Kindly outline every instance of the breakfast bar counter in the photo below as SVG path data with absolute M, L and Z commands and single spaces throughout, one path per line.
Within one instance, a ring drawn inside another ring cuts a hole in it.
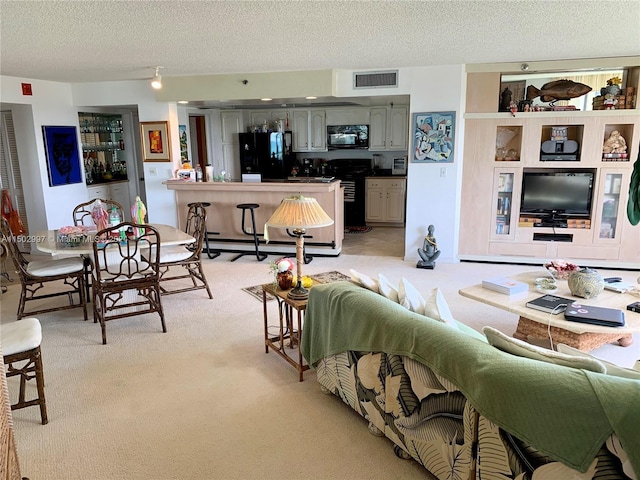
M 305 237 L 306 252 L 311 255 L 336 256 L 340 254 L 344 235 L 344 189 L 338 179 L 328 182 L 315 182 L 311 179 L 307 181 L 257 182 L 194 182 L 170 180 L 162 183 L 175 192 L 178 214 L 179 227 L 184 229 L 188 209 L 187 205 L 192 202 L 208 202 L 212 204 L 207 209 L 207 232 L 217 232 L 208 235 L 210 251 L 246 252 L 254 250 L 253 237 L 242 232 L 242 211 L 237 205 L 247 203 L 254 203 L 260 205 L 255 210 L 256 231 L 263 235 L 264 225 L 284 198 L 300 194 L 306 197 L 313 197 L 334 221 L 332 226 L 307 230 Z M 260 251 L 266 253 L 281 253 L 295 257 L 295 238 L 290 237 L 284 229 L 269 228 L 269 244 L 260 236 Z M 246 212 L 245 229 L 251 229 L 250 211 Z

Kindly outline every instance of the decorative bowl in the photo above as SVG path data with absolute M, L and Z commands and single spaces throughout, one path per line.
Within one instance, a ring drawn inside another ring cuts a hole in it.
M 544 264 L 544 266 L 552 277 L 557 280 L 567 280 L 572 272 L 580 270 L 580 267 L 574 263 L 559 259 L 557 259 Z
M 556 281 L 554 278 L 544 277 L 538 277 L 535 281 L 536 285 L 536 289 L 542 293 L 549 293 L 547 294 L 555 293 L 558 289 Z
M 567 280 L 572 272 L 573 271 L 557 271 L 547 268 L 547 270 L 552 277 L 556 280 Z

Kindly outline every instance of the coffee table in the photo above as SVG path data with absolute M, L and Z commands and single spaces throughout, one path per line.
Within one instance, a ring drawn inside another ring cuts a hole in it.
M 624 310 L 626 326 L 622 327 L 609 327 L 566 321 L 563 314 L 554 315 L 524 306 L 529 301 L 543 295 L 535 286 L 535 278 L 546 275 L 542 272 L 538 271 L 519 274 L 509 278 L 530 284 L 528 291 L 512 295 L 507 295 L 484 288 L 481 283 L 458 290 L 460 295 L 518 315 L 520 319 L 513 337 L 526 341 L 531 337 L 544 340 L 551 334 L 554 344 L 563 343 L 583 351 L 589 351 L 616 340 L 621 346 L 629 346 L 633 342 L 632 334 L 640 331 L 640 314 L 626 310 L 626 306 L 639 298 L 627 293 L 621 293 L 605 290 L 595 298 L 585 299 L 571 295 L 566 281 L 558 281 L 558 289 L 555 295 L 575 300 L 583 304 Z

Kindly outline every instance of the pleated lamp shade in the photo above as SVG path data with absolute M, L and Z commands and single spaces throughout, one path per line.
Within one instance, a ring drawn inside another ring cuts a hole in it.
M 303 229 L 325 227 L 333 224 L 334 222 L 322 208 L 318 203 L 315 198 L 305 197 L 301 195 L 284 198 L 281 203 L 266 223 L 267 226 L 276 228 Z
M 296 254 L 297 286 L 287 293 L 287 298 L 302 301 L 308 298 L 309 292 L 302 284 L 302 266 L 304 262 L 304 235 L 306 229 L 330 226 L 335 222 L 327 214 L 318 203 L 315 198 L 308 198 L 301 195 L 284 198 L 266 224 L 264 230 L 264 238 L 268 243 L 268 227 L 291 229 L 293 234 L 296 238 Z

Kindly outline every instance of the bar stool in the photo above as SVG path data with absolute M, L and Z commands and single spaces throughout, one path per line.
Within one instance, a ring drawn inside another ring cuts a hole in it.
M 256 233 L 255 215 L 253 211 L 261 205 L 254 203 L 244 203 L 236 205 L 237 208 L 242 209 L 242 232 L 245 234 L 253 237 L 255 249 L 255 254 L 258 261 L 262 261 L 267 258 L 268 254 L 259 252 L 259 237 L 264 235 Z M 251 221 L 252 231 L 248 232 L 245 227 L 245 214 L 248 209 L 251 215 Z M 231 260 L 232 262 L 245 255 L 251 255 L 253 252 L 242 252 L 232 259 Z
M 40 346 L 42 338 L 42 332 L 40 323 L 38 319 L 32 317 L 2 325 L 0 330 L 4 362 L 8 367 L 6 374 L 7 378 L 20 374 L 20 385 L 18 402 L 10 406 L 14 410 L 36 405 L 40 406 L 41 421 L 43 425 L 48 423 L 44 390 L 44 380 Z M 26 382 L 35 378 L 38 396 L 36 399 L 25 401 Z M 14 363 L 27 362 L 20 367 Z
M 204 238 L 205 246 L 207 255 L 209 259 L 213 259 L 218 257 L 221 253 L 220 251 L 216 251 L 212 252 L 209 246 L 209 235 L 220 235 L 220 232 L 205 231 Z M 186 205 L 189 209 L 197 204 L 202 205 L 205 209 L 211 206 L 211 202 L 193 202 Z

